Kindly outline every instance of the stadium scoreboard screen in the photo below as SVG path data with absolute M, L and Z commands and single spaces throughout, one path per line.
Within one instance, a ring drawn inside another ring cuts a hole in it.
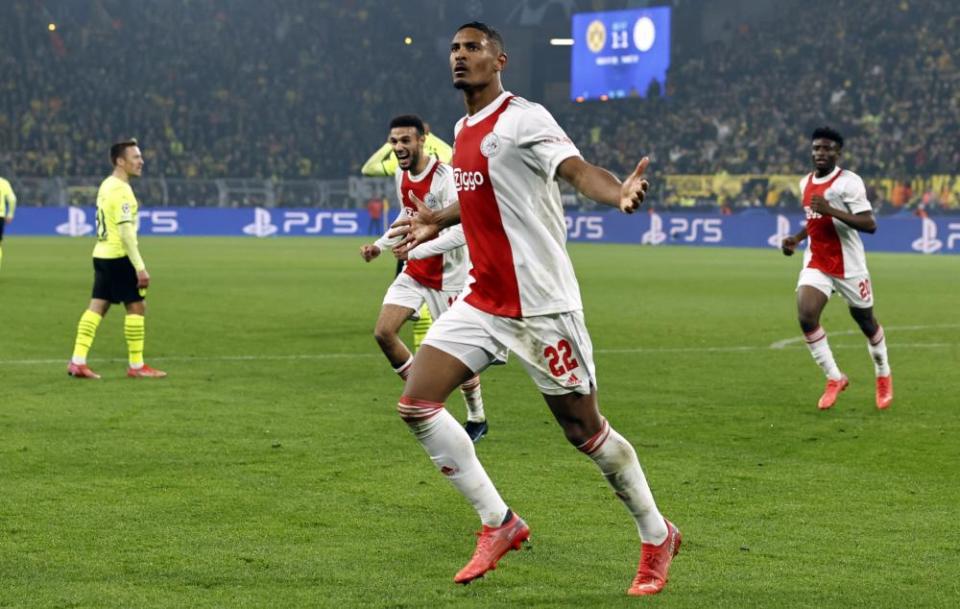
M 650 86 L 655 81 L 659 83 L 661 95 L 665 92 L 666 76 L 670 60 L 670 7 L 654 7 L 656 8 L 574 14 L 572 24 L 573 47 L 571 65 L 571 99 L 576 101 L 613 99 L 635 96 L 646 97 Z

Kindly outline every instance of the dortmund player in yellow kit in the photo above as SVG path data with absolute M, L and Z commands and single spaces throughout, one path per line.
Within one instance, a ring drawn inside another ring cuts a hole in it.
M 16 206 L 16 196 L 9 182 L 0 176 L 0 264 L 2 264 L 2 243 L 5 225 L 13 221 Z
M 68 374 L 76 378 L 101 378 L 87 366 L 86 357 L 94 341 L 96 330 L 112 303 L 122 302 L 125 306 L 124 333 L 128 347 L 129 361 L 127 376 L 135 378 L 163 378 L 167 373 L 150 367 L 143 362 L 145 331 L 145 294 L 150 282 L 150 277 L 139 251 L 137 242 L 138 216 L 138 203 L 129 182 L 131 177 L 140 177 L 144 159 L 136 140 L 131 139 L 113 144 L 110 150 L 113 172 L 100 185 L 97 201 L 97 243 L 93 252 L 94 282 L 90 304 L 80 318 L 73 355 L 68 366 Z

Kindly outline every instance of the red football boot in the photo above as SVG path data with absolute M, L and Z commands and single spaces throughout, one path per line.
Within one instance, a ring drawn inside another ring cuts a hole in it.
M 892 403 L 893 397 L 892 378 L 892 374 L 887 376 L 878 376 L 876 379 L 876 404 L 877 408 L 883 410 L 888 408 Z
M 523 542 L 530 538 L 530 530 L 526 523 L 514 513 L 507 522 L 499 527 L 491 527 L 484 525 L 479 533 L 476 549 L 470 561 L 455 575 L 454 582 L 461 584 L 466 584 L 477 578 L 483 577 L 487 571 L 495 569 L 499 560 L 510 550 L 517 550 L 521 548 Z
M 92 371 L 86 364 L 76 364 L 70 361 L 67 371 L 68 375 L 75 378 L 101 379 L 101 376 Z
M 154 369 L 145 364 L 140 369 L 132 368 L 128 368 L 127 376 L 133 378 L 163 378 L 167 376 L 166 372 Z
M 636 576 L 626 594 L 633 596 L 651 595 L 659 593 L 667 583 L 669 566 L 679 551 L 682 537 L 678 528 L 669 521 L 665 519 L 668 531 L 667 537 L 660 545 L 642 544 L 640 561 Z
M 840 392 L 844 391 L 850 383 L 846 375 L 842 375 L 840 380 L 828 380 L 823 393 L 818 402 L 818 409 L 823 410 L 831 408 L 835 403 Z

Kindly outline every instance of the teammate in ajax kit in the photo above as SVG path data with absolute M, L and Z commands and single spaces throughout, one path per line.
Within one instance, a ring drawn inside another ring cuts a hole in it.
M 504 364 L 510 352 L 519 357 L 570 442 L 594 461 L 635 520 L 641 539 L 641 562 L 627 594 L 642 595 L 658 593 L 666 583 L 669 566 L 680 545 L 680 532 L 659 513 L 633 447 L 601 416 L 597 401 L 597 380 L 576 277 L 565 247 L 566 233 L 557 177 L 563 178 L 585 196 L 632 214 L 644 199 L 648 184 L 642 176 L 649 160 L 643 159 L 623 183 L 604 169 L 585 162 L 575 146 L 545 108 L 504 91 L 499 74 L 508 64 L 501 35 L 484 23 L 473 22 L 459 27 L 449 48 L 454 87 L 463 91 L 467 113 L 457 124 L 452 165 L 459 202 L 436 212 L 420 204 L 417 213 L 393 233 L 407 235 L 407 248 L 435 235 L 440 229 L 461 222 L 471 256 L 473 280 L 454 304 L 431 328 L 415 358 L 397 409 L 437 468 L 474 507 L 483 523 L 472 559 L 453 577 L 456 583 L 467 583 L 491 571 L 506 552 L 520 547 L 531 533 L 526 523 L 508 508 L 477 458 L 472 442 L 442 404 L 455 387 L 493 364 Z
M 425 243 L 404 255 L 409 259 L 388 290 L 375 327 L 375 337 L 381 349 L 401 379 L 406 380 L 413 358 L 410 351 L 399 338 L 398 333 L 403 324 L 425 304 L 434 320 L 446 311 L 462 290 L 467 274 L 468 257 L 462 229 L 458 226 L 446 230 L 440 237 Z M 398 199 L 401 203 L 399 218 L 416 213 L 416 206 L 410 199 L 412 193 L 432 208 L 437 209 L 455 202 L 457 198 L 450 166 L 425 153 L 424 146 L 425 129 L 422 120 L 414 115 L 401 115 L 391 121 L 388 141 L 399 162 L 399 169 L 395 174 Z M 468 412 L 465 428 L 472 441 L 476 442 L 488 432 L 488 426 L 484 412 L 479 376 L 474 376 L 460 386 Z M 361 246 L 360 254 L 367 263 L 400 242 L 400 238 L 391 238 L 385 234 L 373 244 Z
M 873 313 L 873 289 L 859 232 L 874 233 L 877 227 L 870 203 L 867 199 L 864 183 L 859 176 L 838 166 L 844 142 L 843 137 L 831 128 L 817 128 L 812 135 L 812 158 L 815 170 L 800 181 L 802 200 L 807 219 L 806 225 L 798 233 L 783 240 L 782 249 L 785 255 L 792 255 L 800 242 L 809 237 L 797 289 L 798 319 L 810 352 L 827 377 L 826 387 L 818 402 L 818 409 L 830 409 L 835 403 L 838 396 L 849 384 L 848 377 L 839 370 L 829 346 L 826 333 L 820 325 L 821 313 L 833 292 L 838 292 L 848 303 L 851 315 L 867 338 L 867 347 L 874 364 L 876 376 L 876 406 L 880 409 L 887 409 L 893 401 L 892 377 L 883 330 Z

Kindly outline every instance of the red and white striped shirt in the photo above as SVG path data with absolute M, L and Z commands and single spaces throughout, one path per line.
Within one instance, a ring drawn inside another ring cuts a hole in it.
M 461 208 L 461 219 L 470 252 L 473 279 L 466 288 L 464 300 L 476 308 L 494 315 L 517 318 L 567 312 L 582 309 L 578 283 L 565 247 L 566 229 L 559 188 L 555 176 L 557 168 L 564 159 L 581 156 L 579 151 L 547 110 L 542 106 L 504 92 L 487 107 L 457 122 L 452 163 L 455 183 Z
M 431 157 L 427 167 L 419 175 L 411 175 L 409 171 L 399 171 L 395 174 L 396 178 L 397 196 L 402 205 L 398 218 L 414 216 L 417 212 L 417 208 L 410 198 L 411 191 L 430 209 L 438 210 L 457 202 L 457 196 L 453 181 L 453 172 L 450 166 Z M 426 287 L 437 290 L 450 291 L 460 291 L 465 283 L 468 263 L 468 255 L 465 247 L 458 247 L 433 256 L 417 259 L 410 258 L 405 265 L 404 272 Z M 394 247 L 402 238 L 387 238 L 389 231 L 374 243 L 382 249 Z M 453 229 L 446 229 L 442 234 Z
M 809 206 L 814 195 L 822 195 L 832 207 L 856 214 L 873 210 L 866 196 L 865 186 L 861 178 L 854 173 L 837 167 L 829 175 L 819 178 L 812 173 L 800 180 L 800 189 L 803 194 L 803 204 L 807 219 L 806 226 L 809 242 L 804 255 L 804 267 L 817 269 L 829 275 L 841 278 L 859 277 L 868 274 L 863 244 L 858 230 L 835 218 L 811 212 Z

